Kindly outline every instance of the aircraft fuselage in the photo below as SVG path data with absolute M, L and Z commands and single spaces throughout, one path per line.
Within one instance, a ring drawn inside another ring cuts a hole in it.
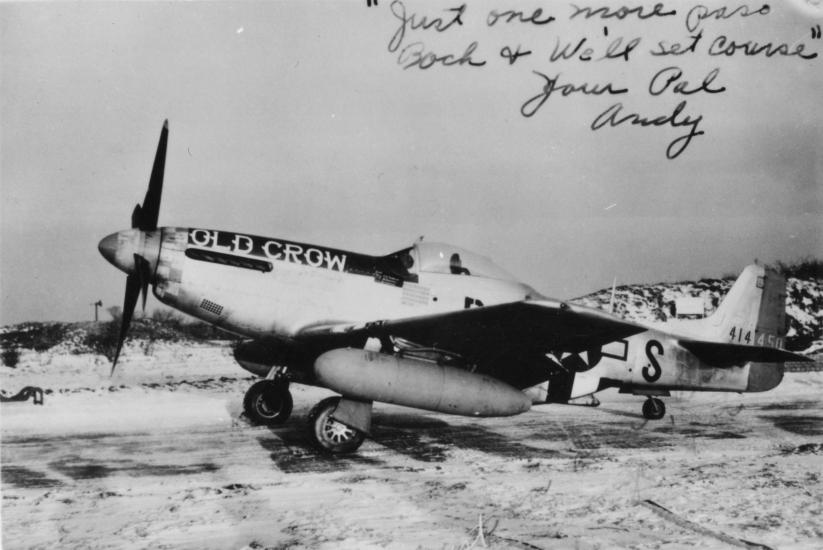
M 782 364 L 750 362 L 736 365 L 718 365 L 703 361 L 681 345 L 677 336 L 653 328 L 645 332 L 607 344 L 600 349 L 581 354 L 579 367 L 566 388 L 552 392 L 548 383 L 529 390 L 535 401 L 563 401 L 580 397 L 611 387 L 619 388 L 623 392 L 641 395 L 667 395 L 672 391 L 719 391 L 752 392 L 766 391 L 777 386 L 783 378 Z
M 164 227 L 144 235 L 141 254 L 153 260 L 154 294 L 165 304 L 228 331 L 251 338 L 273 338 L 289 340 L 305 332 L 335 326 L 364 324 L 379 319 L 400 319 L 539 297 L 530 286 L 513 280 L 473 276 L 459 272 L 435 273 L 418 271 L 413 247 L 382 257 L 280 239 L 209 229 Z M 533 391 L 536 401 L 571 399 L 612 386 L 635 393 L 664 394 L 671 390 L 758 391 L 770 389 L 779 383 L 783 373 L 771 364 L 765 376 L 757 363 L 718 367 L 704 362 L 679 345 L 677 337 L 652 327 L 646 332 L 616 341 L 580 356 L 584 363 L 562 382 L 556 380 L 552 391 L 547 390 L 552 381 Z
M 534 292 L 527 285 L 514 281 L 440 273 L 420 273 L 415 268 L 414 250 L 408 249 L 391 256 L 378 257 L 286 240 L 215 230 L 167 227 L 158 229 L 161 235 L 154 282 L 154 294 L 163 303 L 229 331 L 253 338 L 277 336 L 288 339 L 310 329 L 336 325 L 364 323 L 380 319 L 401 318 L 456 310 L 470 307 L 522 300 Z

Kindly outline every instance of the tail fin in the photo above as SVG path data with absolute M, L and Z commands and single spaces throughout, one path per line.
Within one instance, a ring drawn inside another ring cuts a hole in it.
M 746 267 L 712 316 L 702 321 L 703 336 L 708 340 L 746 345 L 769 347 L 782 347 L 786 333 L 786 318 L 785 313 L 786 285 L 785 278 L 777 271 L 758 265 L 751 265 Z

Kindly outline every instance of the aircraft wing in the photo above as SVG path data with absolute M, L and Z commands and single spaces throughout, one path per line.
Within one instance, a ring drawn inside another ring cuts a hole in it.
M 469 363 L 476 366 L 476 372 L 487 374 L 521 389 L 547 380 L 552 370 L 558 368 L 557 363 L 546 358 L 546 354 L 567 352 L 576 353 L 599 348 L 604 344 L 645 331 L 645 327 L 621 320 L 602 311 L 557 301 L 545 300 L 529 300 L 395 320 L 379 321 L 346 331 L 349 337 L 364 333 L 370 337 L 394 337 L 409 341 L 421 347 L 437 349 L 459 355 Z
M 739 366 L 749 362 L 770 363 L 781 363 L 793 361 L 813 361 L 811 358 L 781 349 L 755 346 L 685 339 L 680 339 L 679 344 L 707 364 L 719 367 Z

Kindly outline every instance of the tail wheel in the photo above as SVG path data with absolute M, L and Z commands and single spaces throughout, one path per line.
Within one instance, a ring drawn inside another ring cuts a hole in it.
M 644 403 L 642 407 L 642 411 L 645 418 L 652 420 L 662 419 L 665 414 L 665 405 L 660 399 L 654 398 L 649 398 Z
M 293 400 L 288 388 L 287 384 L 270 380 L 260 380 L 251 386 L 245 395 L 243 404 L 245 413 L 256 425 L 275 425 L 284 423 L 291 414 L 293 406 Z
M 336 454 L 351 453 L 358 449 L 365 439 L 365 433 L 350 427 L 333 419 L 332 415 L 340 401 L 341 397 L 330 397 L 319 402 L 310 412 L 308 417 L 310 433 L 315 444 L 322 450 Z

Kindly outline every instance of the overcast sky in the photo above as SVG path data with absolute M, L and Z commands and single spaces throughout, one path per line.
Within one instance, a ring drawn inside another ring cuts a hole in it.
M 92 301 L 121 306 L 125 277 L 98 254 L 97 243 L 104 235 L 129 227 L 132 208 L 143 199 L 162 122 L 170 119 L 170 138 L 160 225 L 216 228 L 309 242 L 373 254 L 385 254 L 409 245 L 418 237 L 453 243 L 488 256 L 542 292 L 557 298 L 574 297 L 618 282 L 651 282 L 735 273 L 756 258 L 768 262 L 823 255 L 822 60 L 791 56 L 707 56 L 710 41 L 724 34 L 729 40 L 805 44 L 804 55 L 823 50 L 814 28 L 823 23 L 796 7 L 804 1 L 774 3 L 767 14 L 702 21 L 694 33 L 685 27 L 689 2 L 664 2 L 679 12 L 673 16 L 573 19 L 567 2 L 499 3 L 531 14 L 538 5 L 558 20 L 542 25 L 501 21 L 489 28 L 487 16 L 497 3 L 469 3 L 458 23 L 443 32 L 408 28 L 398 51 L 388 51 L 402 5 L 382 0 L 373 8 L 362 2 L 0 4 L 0 128 L 1 166 L 0 279 L 2 324 L 31 320 L 80 320 L 92 318 Z M 688 103 L 679 118 L 701 116 L 700 132 L 675 160 L 665 158 L 668 144 L 689 130 L 684 126 L 589 128 L 598 115 L 620 101 L 623 115 L 666 116 L 684 99 Z M 628 60 L 548 60 L 557 44 L 585 39 L 599 56 L 616 37 L 642 39 Z M 531 118 L 521 115 L 521 104 L 542 92 L 544 80 L 534 70 L 574 85 L 610 83 L 630 90 L 620 95 L 553 94 Z M 655 97 L 648 92 L 651 76 L 666 66 L 680 67 L 693 89 L 715 68 L 717 76 L 707 87 L 726 91 L 678 95 L 670 88 Z M 486 65 L 402 69 L 397 56 L 409 61 L 418 47 L 458 59 L 473 41 L 472 60 Z M 406 12 L 451 20 L 458 2 L 404 2 Z M 680 56 L 651 56 L 660 43 L 684 42 L 701 29 L 705 32 L 695 52 Z M 504 46 L 533 51 L 510 64 L 499 53 Z

